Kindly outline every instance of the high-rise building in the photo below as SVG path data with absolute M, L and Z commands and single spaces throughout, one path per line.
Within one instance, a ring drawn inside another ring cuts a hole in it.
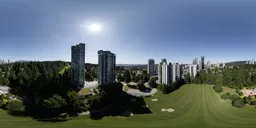
M 162 84 L 162 63 L 161 61 L 158 65 L 158 84 Z
M 103 85 L 110 84 L 115 82 L 115 78 L 116 62 L 116 55 L 110 52 L 111 51 L 105 51 L 101 50 L 99 51 L 98 52 L 98 83 L 99 85 Z
M 193 60 L 193 65 L 198 65 L 198 58 L 196 56 Z
M 148 61 L 147 70 L 147 74 L 148 72 L 149 76 L 153 76 L 155 73 L 154 66 L 155 68 L 155 61 L 153 59 L 149 59 Z
M 80 43 L 76 45 L 71 47 L 71 52 L 72 50 L 71 57 L 71 82 L 73 86 L 76 86 L 76 88 L 82 88 L 84 86 L 85 72 L 85 44 L 81 43 Z
M 205 69 L 204 56 L 201 56 L 201 64 L 200 62 L 202 69 Z
M 167 63 L 167 60 L 166 59 L 162 59 L 161 62 L 163 63 Z
M 176 64 L 174 63 L 169 63 L 169 70 L 170 74 L 169 75 L 170 83 L 174 83 L 176 80 Z
M 192 65 L 188 65 L 187 69 L 188 67 L 188 71 L 190 78 L 192 75 Z
M 199 63 L 199 71 L 202 70 L 202 65 L 200 60 Z
M 207 65 L 206 63 L 207 66 L 205 67 L 209 69 L 211 66 L 211 65 L 210 61 L 207 61 Z
M 181 75 L 181 65 L 178 63 L 176 63 L 175 73 L 176 75 L 176 79 L 175 77 L 176 81 L 180 79 Z
M 165 62 L 163 63 L 162 64 L 162 84 L 164 84 L 168 85 L 169 83 L 169 68 L 167 67 L 169 67 L 167 63 Z
M 154 72 L 156 76 L 158 73 L 158 64 L 155 64 L 154 67 Z
M 192 65 L 192 76 L 195 77 L 197 73 L 197 65 Z

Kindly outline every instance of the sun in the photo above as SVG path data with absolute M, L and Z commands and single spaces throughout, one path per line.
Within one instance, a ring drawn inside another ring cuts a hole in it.
M 100 24 L 93 24 L 89 25 L 89 30 L 92 32 L 99 32 L 103 29 L 102 28 Z

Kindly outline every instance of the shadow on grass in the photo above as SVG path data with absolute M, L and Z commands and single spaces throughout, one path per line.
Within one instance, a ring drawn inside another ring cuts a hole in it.
M 130 116 L 133 114 L 147 114 L 152 113 L 146 105 L 146 104 L 143 98 L 141 97 L 137 97 L 130 95 L 125 92 L 121 91 L 119 86 L 123 86 L 122 84 L 118 83 L 119 84 L 115 85 L 114 86 L 117 86 L 117 91 L 114 92 L 117 94 L 113 94 L 113 90 L 112 89 L 112 94 L 109 95 L 109 94 L 102 96 L 101 102 L 98 102 L 98 104 L 95 104 L 91 105 L 90 109 L 91 119 L 97 120 L 101 119 L 106 116 Z M 112 87 L 109 88 L 113 88 L 113 87 L 113 84 Z M 118 92 L 119 90 L 119 93 L 116 92 Z

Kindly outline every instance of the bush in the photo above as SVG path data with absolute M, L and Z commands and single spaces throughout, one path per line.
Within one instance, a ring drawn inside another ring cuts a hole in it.
M 241 92 L 240 89 L 236 88 L 236 93 L 240 93 Z
M 241 100 L 234 100 L 232 103 L 233 106 L 239 108 L 245 107 L 244 106 L 244 101 L 240 99 Z
M 256 100 L 252 101 L 251 100 L 251 105 L 256 105 Z
M 15 115 L 19 115 L 23 113 L 25 109 L 25 107 L 23 105 L 22 101 L 16 100 L 14 101 L 12 101 L 7 104 L 7 109 L 9 114 Z
M 222 93 L 221 98 L 225 100 L 230 98 L 229 97 L 227 94 L 223 94 Z
M 162 84 L 164 85 L 160 85 L 157 87 L 159 91 L 160 90 L 163 94 L 167 94 L 175 90 L 175 88 L 171 85 Z
M 243 96 L 243 92 L 241 92 L 237 93 L 241 96 Z
M 226 94 L 229 98 L 231 94 L 228 92 Z
M 251 104 L 251 99 L 247 97 L 244 97 L 244 103 L 247 104 Z
M 0 99 L 0 108 L 1 108 L 5 105 L 4 101 Z
M 233 101 L 237 100 L 241 100 L 241 97 L 240 96 L 236 94 L 232 94 L 230 97 L 231 100 Z
M 219 93 L 223 91 L 223 89 L 221 85 L 216 85 L 212 88 L 218 93 Z

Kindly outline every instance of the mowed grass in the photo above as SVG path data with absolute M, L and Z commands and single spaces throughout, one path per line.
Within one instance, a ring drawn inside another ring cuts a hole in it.
M 137 128 L 151 127 L 158 128 L 170 127 L 177 128 L 256 128 L 256 108 L 236 108 L 231 106 L 231 100 L 223 100 L 220 98 L 220 94 L 216 93 L 212 88 L 212 86 L 206 85 L 185 85 L 178 90 L 167 95 L 163 95 L 159 93 L 151 97 L 145 98 L 145 101 L 149 107 L 153 114 L 144 114 L 136 115 L 136 114 L 132 117 L 105 117 L 100 120 L 93 120 L 86 116 L 82 116 L 66 122 L 54 123 L 44 122 L 40 122 L 33 120 L 29 118 L 14 117 L 10 116 L 5 112 L 1 110 L 0 113 L 0 121 L 1 127 L 8 127 L 41 128 L 45 127 L 50 128 L 54 128 L 58 127 L 65 128 L 80 128 L 91 127 L 114 128 L 118 127 Z M 166 112 L 161 112 L 161 108 L 172 108 L 176 110 L 170 113 Z M 152 101 L 150 100 L 157 97 L 158 101 Z
M 70 68 L 70 65 L 67 65 L 58 73 L 62 75 L 65 71 L 66 70 Z

